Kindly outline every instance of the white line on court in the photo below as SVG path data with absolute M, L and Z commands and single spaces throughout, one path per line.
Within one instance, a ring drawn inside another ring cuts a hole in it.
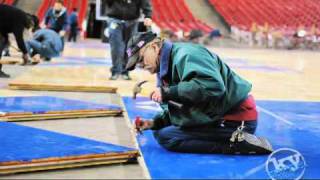
M 257 108 L 258 110 L 263 112 L 279 120 L 283 121 L 283 122 L 293 126 L 295 124 L 290 121 L 282 117 L 277 115 L 272 112 L 265 109 L 259 106 L 257 106 Z
M 246 172 L 242 178 L 244 178 L 245 179 L 259 171 L 265 168 L 266 164 L 264 163 L 262 164 L 257 166 L 251 169 L 248 169 L 250 170 Z

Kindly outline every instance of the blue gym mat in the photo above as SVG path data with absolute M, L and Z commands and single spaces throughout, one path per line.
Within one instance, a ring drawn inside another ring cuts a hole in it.
M 144 134 L 137 137 L 144 158 L 149 171 L 152 178 L 184 178 L 182 179 L 193 178 L 244 179 L 270 179 L 266 171 L 265 164 L 268 158 L 268 155 L 260 156 L 219 155 L 217 154 L 189 154 L 170 152 L 160 147 L 154 139 L 151 131 L 145 131 Z M 303 178 L 320 178 L 319 164 L 320 160 L 320 153 L 319 149 L 320 139 L 320 102 L 304 102 L 282 101 L 257 101 L 259 113 L 259 119 L 257 131 L 258 136 L 268 137 L 275 150 L 282 148 L 291 148 L 300 152 L 306 161 L 307 166 Z M 138 116 L 148 119 L 153 117 L 159 110 L 158 105 L 152 102 L 147 98 L 141 97 L 133 101 L 131 97 L 124 97 L 123 100 L 127 109 L 129 117 L 132 121 Z
M 31 112 L 34 114 L 40 114 L 52 111 L 61 111 L 84 110 L 121 110 L 121 106 L 91 103 L 77 100 L 73 100 L 67 99 L 48 96 L 29 96 L 27 97 L 0 97 L 0 114 L 6 115 L 6 113 L 21 112 Z
M 116 145 L 106 143 L 74 136 L 39 129 L 15 124 L 14 123 L 0 122 L 0 165 L 2 162 L 21 161 L 28 162 L 35 159 L 52 158 L 52 157 L 56 158 L 72 156 L 89 155 L 93 154 L 114 153 L 123 153 L 129 151 L 133 151 L 134 149 Z

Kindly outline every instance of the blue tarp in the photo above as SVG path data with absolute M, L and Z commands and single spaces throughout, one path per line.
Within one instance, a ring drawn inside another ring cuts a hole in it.
M 144 158 L 152 178 L 181 178 L 185 179 L 190 178 L 201 178 L 236 179 L 240 178 L 243 179 L 270 179 L 266 171 L 265 164 L 268 158 L 268 155 L 260 156 L 244 156 L 230 155 L 208 154 L 189 154 L 170 152 L 158 145 L 153 136 L 151 131 L 145 131 L 143 135 L 138 136 L 139 144 Z M 320 153 L 319 149 L 320 139 L 320 102 L 304 102 L 282 101 L 258 101 L 259 119 L 257 131 L 258 136 L 268 137 L 275 150 L 281 148 L 292 148 L 300 152 L 303 156 L 307 165 L 303 178 L 320 178 L 319 164 L 320 160 Z M 140 97 L 136 101 L 129 97 L 124 97 L 123 99 L 130 118 L 133 121 L 136 116 L 148 119 L 152 118 L 159 110 L 158 106 L 147 98 Z

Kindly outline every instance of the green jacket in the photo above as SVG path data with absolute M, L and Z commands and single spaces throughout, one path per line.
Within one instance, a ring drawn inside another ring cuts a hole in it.
M 242 78 L 234 72 L 216 55 L 212 53 L 202 46 L 193 44 L 183 43 L 176 43 L 172 45 L 170 42 L 165 42 L 162 48 L 160 56 L 160 71 L 158 74 L 158 80 L 164 80 L 168 83 L 167 90 L 162 92 L 163 100 L 165 102 L 172 100 L 183 104 L 183 108 L 179 109 L 169 104 L 161 104 L 164 110 L 154 117 L 154 129 L 160 129 L 166 126 L 173 125 L 183 127 L 197 126 L 210 124 L 222 118 L 226 112 L 246 98 L 252 87 L 250 83 Z

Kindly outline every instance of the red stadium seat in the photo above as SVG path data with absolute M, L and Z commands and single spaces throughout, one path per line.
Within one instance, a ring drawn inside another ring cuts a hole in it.
M 247 27 L 245 28 L 251 28 L 252 23 L 256 23 L 262 26 L 267 23 L 271 26 L 276 27 L 287 26 L 290 28 L 295 28 L 298 26 L 302 25 L 309 29 L 313 25 L 320 26 L 320 14 L 318 13 L 320 10 L 320 4 L 318 0 L 254 0 L 208 0 L 215 8 L 224 18 L 226 22 L 230 25 L 235 26 L 239 26 L 239 23 Z
M 0 0 L 0 4 L 2 4 L 13 5 L 15 1 L 16 0 Z
M 185 32 L 189 32 L 193 29 L 199 29 L 205 32 L 208 32 L 212 31 L 212 28 L 204 23 L 198 20 L 194 17 L 184 1 L 185 0 L 152 0 L 153 8 L 154 8 L 153 19 L 158 26 L 163 29 L 169 29 L 175 32 L 179 30 L 181 30 Z
M 37 15 L 39 19 L 40 22 L 43 21 L 43 17 L 44 18 L 47 11 L 52 5 L 54 2 L 54 0 L 44 0 L 40 6 L 40 8 L 38 10 Z

